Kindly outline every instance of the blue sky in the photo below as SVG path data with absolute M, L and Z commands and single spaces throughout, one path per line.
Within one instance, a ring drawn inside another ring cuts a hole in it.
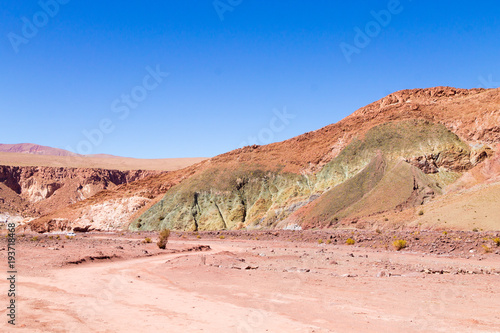
M 86 153 L 103 153 L 142 158 L 213 156 L 237 148 L 243 144 L 261 144 L 284 140 L 338 121 L 361 107 L 397 90 L 445 85 L 466 88 L 483 86 L 497 87 L 500 76 L 498 61 L 500 45 L 499 3 L 495 1 L 470 2 L 466 1 L 269 1 L 229 0 L 97 1 L 59 0 L 25 1 L 4 0 L 0 9 L 0 81 L 1 143 L 31 142 Z M 346 57 L 340 45 L 349 45 L 358 50 Z M 156 81 L 150 71 L 162 73 Z M 359 31 L 367 36 L 357 37 Z M 124 101 L 128 94 L 130 104 Z

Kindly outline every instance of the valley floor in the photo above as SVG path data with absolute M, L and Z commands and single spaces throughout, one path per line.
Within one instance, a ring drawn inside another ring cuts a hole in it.
M 187 237 L 174 235 L 163 252 L 154 243 L 144 244 L 144 234 L 79 234 L 73 239 L 43 235 L 37 240 L 34 235 L 19 237 L 17 247 L 18 274 L 17 323 L 15 332 L 500 332 L 500 254 L 471 252 L 467 257 L 448 253 L 439 255 L 421 251 L 402 251 L 301 241 L 294 242 L 280 238 L 255 240 L 204 235 L 199 239 L 191 234 Z M 0 331 L 14 331 L 7 323 L 5 306 L 0 306 Z M 0 262 L 6 273 L 5 237 L 1 239 Z M 4 305 L 8 302 L 4 291 L 8 290 L 7 280 L 1 279 L 0 286 Z

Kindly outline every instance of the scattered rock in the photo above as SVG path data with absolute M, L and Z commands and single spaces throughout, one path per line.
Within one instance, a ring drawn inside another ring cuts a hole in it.
M 259 268 L 259 266 L 252 266 L 248 265 L 243 268 L 246 270 L 255 270 Z
M 377 278 L 385 277 L 389 277 L 390 275 L 391 274 L 386 271 L 381 271 L 377 273 Z

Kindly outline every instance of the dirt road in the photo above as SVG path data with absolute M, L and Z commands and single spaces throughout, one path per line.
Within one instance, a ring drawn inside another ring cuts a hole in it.
M 500 263 L 498 256 L 486 258 L 480 261 L 408 253 L 375 251 L 368 249 L 310 244 L 289 245 L 276 242 L 228 241 L 205 241 L 212 249 L 207 252 L 185 252 L 135 259 L 82 264 L 49 269 L 39 274 L 20 276 L 17 325 L 15 332 L 399 332 L 500 332 L 500 274 Z M 0 330 L 13 331 L 3 319 Z M 0 288 L 5 289 L 7 284 L 2 281 Z M 0 313 L 5 319 L 5 309 Z

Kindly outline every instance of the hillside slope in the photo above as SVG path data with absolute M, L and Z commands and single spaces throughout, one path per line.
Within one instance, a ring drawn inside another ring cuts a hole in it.
M 164 227 L 187 230 L 255 228 L 273 228 L 296 224 L 306 227 L 341 226 L 350 221 L 373 223 L 372 218 L 385 212 L 405 210 L 435 199 L 465 173 L 491 156 L 500 140 L 500 98 L 498 89 L 458 89 L 445 87 L 405 90 L 390 95 L 361 109 L 339 122 L 285 141 L 264 146 L 249 146 L 210 159 L 171 175 L 168 181 L 162 176 L 152 177 L 155 184 L 167 181 L 166 195 L 154 198 L 140 208 L 114 222 L 114 228 L 130 226 L 132 230 L 150 230 Z M 113 193 L 100 193 L 95 197 L 83 201 L 69 211 L 54 213 L 35 223 L 40 231 L 48 220 L 56 218 L 67 220 L 66 227 L 75 226 L 74 217 L 94 206 L 94 214 L 104 214 L 107 204 L 145 190 L 139 185 L 128 195 L 122 186 Z M 353 196 L 341 205 L 336 201 Z M 360 182 L 352 177 L 366 178 L 367 182 Z M 86 227 L 93 228 L 93 222 L 88 220 Z M 378 167 L 369 169 L 371 161 Z
M 179 229 L 202 230 L 287 226 L 283 222 L 298 224 L 304 227 L 319 226 L 332 228 L 340 219 L 394 209 L 400 206 L 422 204 L 424 198 L 440 192 L 449 182 L 449 178 L 456 179 L 460 172 L 472 168 L 470 147 L 442 125 L 421 121 L 412 120 L 387 123 L 374 127 L 367 132 L 362 139 L 355 139 L 335 158 L 323 167 L 319 173 L 311 175 L 299 175 L 279 170 L 266 170 L 256 164 L 241 164 L 238 169 L 211 168 L 190 178 L 174 188 L 156 205 L 138 219 L 132 228 L 143 229 L 156 229 L 164 227 Z M 434 174 L 427 176 L 423 171 L 430 172 L 425 164 L 421 166 L 422 170 L 412 164 L 414 157 L 436 155 Z M 287 218 L 296 210 L 307 212 L 301 217 L 295 213 L 293 218 Z M 392 192 L 391 198 L 386 198 L 387 192 Z
M 6 166 L 0 165 L 0 212 L 30 217 L 34 217 L 46 214 L 82 200 L 89 198 L 105 189 L 111 189 L 119 185 L 129 183 L 159 173 L 152 171 L 126 171 L 95 169 L 56 168 L 46 167 L 28 167 Z

